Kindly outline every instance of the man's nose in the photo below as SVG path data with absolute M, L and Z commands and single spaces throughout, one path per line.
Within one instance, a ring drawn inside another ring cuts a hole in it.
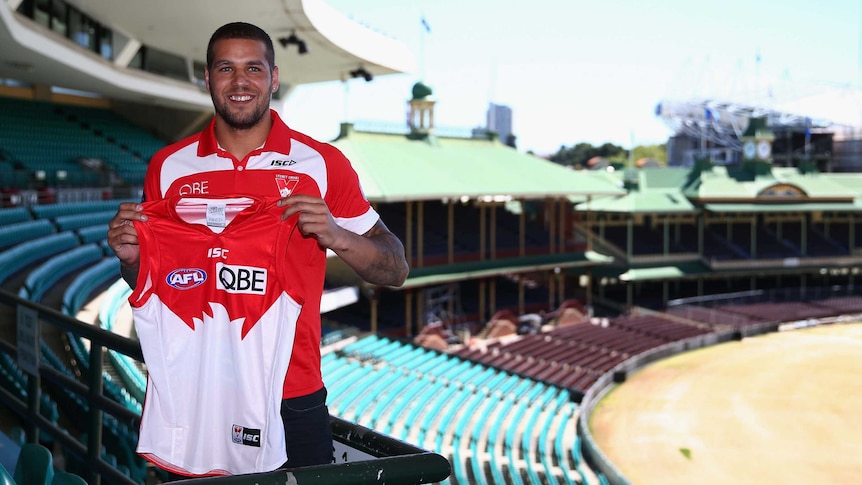
M 249 84 L 249 79 L 247 73 L 243 70 L 235 70 L 232 80 L 234 85 L 244 86 Z

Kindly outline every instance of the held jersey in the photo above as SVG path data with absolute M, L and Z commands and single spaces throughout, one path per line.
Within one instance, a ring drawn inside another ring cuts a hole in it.
M 294 239 L 295 217 L 281 221 L 282 209 L 275 205 L 276 199 L 242 197 L 172 198 L 143 203 L 147 222 L 135 222 L 140 248 L 141 260 L 137 284 L 129 299 L 133 310 L 134 322 L 149 375 L 137 450 L 144 458 L 172 472 L 188 475 L 217 475 L 272 471 L 287 461 L 283 423 L 280 414 L 282 386 L 290 362 L 297 320 L 302 309 L 303 297 L 292 287 L 306 269 L 308 244 L 296 230 Z
M 317 141 L 287 127 L 274 111 L 270 111 L 274 125 L 264 145 L 248 154 L 244 160 L 237 160 L 219 146 L 214 134 L 214 121 L 202 132 L 162 149 L 151 160 L 145 182 L 145 199 L 150 201 L 175 196 L 243 195 L 265 197 L 285 197 L 292 194 L 305 194 L 323 198 L 335 220 L 340 226 L 359 234 L 366 232 L 380 219 L 361 191 L 357 174 L 342 153 L 331 145 Z M 323 387 L 320 369 L 320 305 L 326 266 L 326 252 L 320 249 L 317 254 L 309 255 L 311 267 L 298 284 L 305 298 L 305 305 L 298 323 L 293 359 L 283 389 L 283 398 L 307 395 Z

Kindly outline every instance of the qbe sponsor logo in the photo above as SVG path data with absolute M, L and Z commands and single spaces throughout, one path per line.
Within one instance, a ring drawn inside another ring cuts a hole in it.
M 204 283 L 207 278 L 207 274 L 204 270 L 197 268 L 181 268 L 173 271 L 166 276 L 166 283 L 175 289 L 184 290 L 190 289 L 198 286 Z
M 261 437 L 261 430 L 259 429 L 245 427 L 234 424 L 232 427 L 232 441 L 235 443 L 249 446 L 260 447 Z
M 230 265 L 219 262 L 216 265 L 216 285 L 217 289 L 236 294 L 265 294 L 267 285 L 267 273 L 266 269 L 252 266 Z

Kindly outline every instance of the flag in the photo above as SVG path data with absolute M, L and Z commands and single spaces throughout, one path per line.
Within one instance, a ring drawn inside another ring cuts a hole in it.
M 422 14 L 420 21 L 421 19 L 421 24 L 426 32 L 429 33 L 431 32 L 430 24 L 428 23 L 426 18 Z

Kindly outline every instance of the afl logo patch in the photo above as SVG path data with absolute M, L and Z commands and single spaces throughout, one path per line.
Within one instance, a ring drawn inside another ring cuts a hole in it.
M 208 277 L 204 270 L 196 268 L 182 268 L 173 271 L 166 276 L 166 283 L 175 289 L 184 290 L 190 289 L 198 286 L 204 283 Z

